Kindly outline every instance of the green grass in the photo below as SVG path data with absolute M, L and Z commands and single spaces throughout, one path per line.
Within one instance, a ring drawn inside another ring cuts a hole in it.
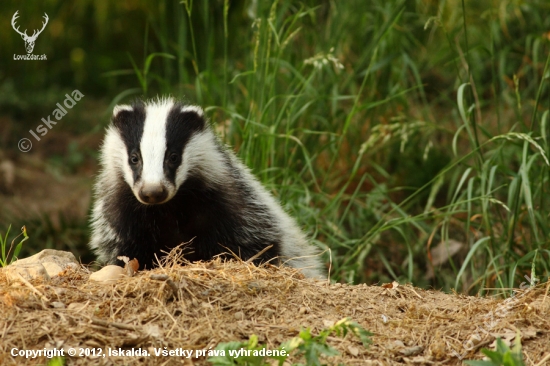
M 279 366 L 288 363 L 287 357 L 291 356 L 297 360 L 305 359 L 305 366 L 322 366 L 320 357 L 324 358 L 337 355 L 340 353 L 328 344 L 328 336 L 344 337 L 349 333 L 360 339 L 364 347 L 368 347 L 372 342 L 370 338 L 373 334 L 365 330 L 359 325 L 348 318 L 344 318 L 333 325 L 323 329 L 316 336 L 312 334 L 310 328 L 301 330 L 298 336 L 286 341 L 275 350 L 270 350 L 264 345 L 258 344 L 258 339 L 256 335 L 252 335 L 247 342 L 233 342 L 221 343 L 213 350 L 208 350 L 208 354 L 214 354 L 207 359 L 212 365 L 219 366 L 239 365 L 248 366 L 261 366 L 274 365 L 275 360 Z
M 465 361 L 466 365 L 477 366 L 524 366 L 524 364 L 521 346 L 521 338 L 519 334 L 515 338 L 512 349 L 503 341 L 499 338 L 496 339 L 496 350 L 491 350 L 484 348 L 480 351 L 489 359 L 484 361 L 474 360 Z
M 474 294 L 494 287 L 497 294 L 519 285 L 526 274 L 546 281 L 550 269 L 548 171 L 549 50 L 550 6 L 547 1 L 387 1 L 381 0 L 324 2 L 279 0 L 235 3 L 227 1 L 165 1 L 134 4 L 124 1 L 113 4 L 107 13 L 105 0 L 78 6 L 70 20 L 65 5 L 55 1 L 60 19 L 67 16 L 66 30 L 73 30 L 86 5 L 94 10 L 97 42 L 86 53 L 84 74 L 76 58 L 72 82 L 87 96 L 110 94 L 111 105 L 141 95 L 171 94 L 203 106 L 220 134 L 303 227 L 313 243 L 325 251 L 333 280 L 354 283 L 399 281 Z M 433 248 L 443 249 L 453 241 L 461 244 L 457 253 L 434 260 Z M 15 115 L 26 108 L 7 98 L 1 101 Z M 77 39 L 69 38 L 74 47 L 85 48 L 86 34 Z M 0 86 L 11 85 L 7 76 L 0 75 Z M 39 78 L 34 84 L 46 88 L 47 82 Z M 432 262 L 436 263 L 431 276 L 426 276 Z
M 64 357 L 57 356 L 52 358 L 48 361 L 47 366 L 64 366 L 66 361 Z
M 1 252 L 0 263 L 0 267 L 4 267 L 8 265 L 18 258 L 18 256 L 22 248 L 23 242 L 29 239 L 25 225 L 21 229 L 21 233 L 14 238 L 8 248 L 9 239 L 8 238 L 11 227 L 11 224 L 7 229 L 4 238 L 0 233 L 0 246 Z M 21 236 L 24 237 L 15 245 L 15 241 Z

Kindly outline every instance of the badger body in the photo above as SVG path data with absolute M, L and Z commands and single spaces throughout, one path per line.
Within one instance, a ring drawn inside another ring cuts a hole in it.
M 308 277 L 322 277 L 321 264 L 316 250 L 307 241 L 295 222 L 260 184 L 243 164 L 218 139 L 206 121 L 201 108 L 181 104 L 171 98 L 116 106 L 100 152 L 101 171 L 95 185 L 95 198 L 91 221 L 92 232 L 90 247 L 97 253 L 99 261 L 115 264 L 118 256 L 137 258 L 141 268 L 152 268 L 165 253 L 185 242 L 184 257 L 191 261 L 208 260 L 217 255 L 228 255 L 230 251 L 246 261 L 264 251 L 254 259 L 256 263 L 275 261 L 300 269 Z

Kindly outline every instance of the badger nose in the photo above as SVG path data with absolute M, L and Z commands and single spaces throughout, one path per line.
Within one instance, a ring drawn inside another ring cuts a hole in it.
M 150 204 L 154 204 L 163 202 L 167 197 L 168 193 L 164 186 L 160 184 L 146 184 L 140 189 L 139 194 L 139 198 L 144 202 Z

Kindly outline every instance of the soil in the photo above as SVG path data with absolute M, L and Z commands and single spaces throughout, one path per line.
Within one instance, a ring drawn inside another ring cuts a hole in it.
M 68 365 L 208 365 L 207 357 L 194 357 L 198 350 L 213 350 L 219 342 L 247 341 L 252 334 L 270 350 L 278 349 L 281 343 L 299 335 L 302 329 L 309 328 L 314 336 L 343 318 L 349 318 L 372 333 L 370 347 L 364 347 L 359 338 L 350 333 L 343 337 L 332 334 L 326 342 L 340 352 L 337 356 L 322 357 L 320 362 L 332 365 L 385 365 L 408 364 L 460 365 L 464 359 L 481 359 L 480 348 L 491 347 L 498 336 L 510 345 L 519 335 L 527 365 L 544 365 L 550 362 L 549 284 L 519 290 L 508 300 L 464 296 L 420 289 L 395 283 L 383 286 L 333 284 L 307 279 L 294 269 L 266 265 L 259 267 L 243 262 L 214 260 L 210 262 L 179 265 L 175 259 L 163 267 L 122 278 L 112 285 L 89 281 L 90 272 L 85 267 L 67 271 L 47 282 L 20 280 L 11 281 L 0 271 L 0 333 L 0 359 L 3 365 L 28 365 L 47 364 L 44 356 L 33 359 L 13 355 L 14 349 L 23 350 L 63 349 L 66 355 L 70 348 L 101 352 L 101 356 L 65 357 Z M 191 351 L 194 356 L 155 356 L 155 350 Z M 148 351 L 149 356 L 114 356 L 113 351 L 133 352 Z M 304 359 L 294 355 L 289 361 L 306 363 Z M 165 280 L 154 279 L 154 275 L 165 275 Z
M 95 165 L 85 166 L 76 174 L 66 174 L 58 172 L 49 165 L 40 154 L 20 155 L 14 160 L 5 159 L 0 161 L 10 161 L 15 167 L 13 184 L 0 192 L 0 200 L 2 204 L 3 215 L 13 220 L 22 220 L 32 217 L 49 217 L 53 222 L 53 226 L 59 226 L 58 220 L 59 216 L 70 217 L 76 220 L 85 220 L 90 205 L 92 180 L 96 169 Z
M 306 279 L 293 269 L 269 266 L 259 267 L 244 262 L 215 260 L 210 262 L 180 265 L 173 261 L 162 268 L 140 272 L 110 285 L 89 281 L 90 270 L 84 267 L 66 272 L 48 282 L 32 281 L 10 281 L 0 270 L 0 365 L 44 365 L 49 361 L 46 357 L 28 358 L 13 355 L 20 351 L 63 349 L 65 356 L 70 348 L 90 353 L 102 351 L 101 356 L 65 357 L 68 365 L 208 365 L 207 357 L 155 356 L 155 350 L 182 351 L 213 350 L 220 342 L 247 341 L 252 334 L 270 350 L 276 349 L 284 342 L 298 336 L 301 330 L 309 327 L 314 336 L 343 318 L 349 318 L 372 333 L 372 344 L 367 348 L 352 333 L 342 337 L 333 334 L 326 340 L 340 355 L 320 358 L 325 364 L 364 365 L 416 364 L 421 365 L 460 365 L 464 359 L 482 359 L 481 348 L 494 346 L 495 338 L 502 338 L 509 345 L 520 335 L 526 365 L 550 365 L 549 283 L 518 291 L 509 299 L 472 297 L 419 289 L 407 284 L 380 286 L 334 284 Z M 59 211 L 84 221 L 89 206 L 91 181 L 96 168 L 92 165 L 80 174 L 59 178 L 45 170 L 41 155 L 24 157 L 17 155 L 15 181 L 9 195 L 2 195 L 2 207 L 16 217 L 27 217 L 33 213 L 54 217 Z M 151 356 L 115 356 L 108 350 L 128 352 L 138 350 L 147 351 Z M 171 281 L 161 281 L 151 278 L 156 274 L 166 274 Z M 294 355 L 289 361 L 305 363 L 304 359 Z M 89 144 L 94 147 L 99 143 L 97 138 Z

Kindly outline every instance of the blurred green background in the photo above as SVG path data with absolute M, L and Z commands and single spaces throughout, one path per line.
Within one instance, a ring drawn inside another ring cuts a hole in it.
M 169 94 L 204 107 L 217 131 L 282 203 L 322 251 L 334 281 L 369 284 L 394 280 L 466 293 L 501 292 L 520 285 L 525 275 L 547 280 L 550 264 L 548 179 L 548 144 L 550 4 L 547 0 L 460 0 L 232 1 L 90 1 L 66 2 L 53 0 L 0 3 L 0 178 L 0 234 L 13 224 L 10 238 L 25 224 L 30 237 L 20 255 L 28 255 L 47 247 L 71 250 L 86 263 L 94 259 L 86 248 L 91 184 L 97 169 L 97 150 L 113 105 L 136 98 Z M 74 89 L 85 95 L 39 142 L 30 134 Z M 15 11 L 20 30 L 41 29 L 45 12 L 50 20 L 36 40 L 33 54 L 47 56 L 47 61 L 14 60 L 26 53 L 23 40 L 10 26 Z M 28 138 L 34 146 L 26 154 L 17 149 L 20 138 Z

